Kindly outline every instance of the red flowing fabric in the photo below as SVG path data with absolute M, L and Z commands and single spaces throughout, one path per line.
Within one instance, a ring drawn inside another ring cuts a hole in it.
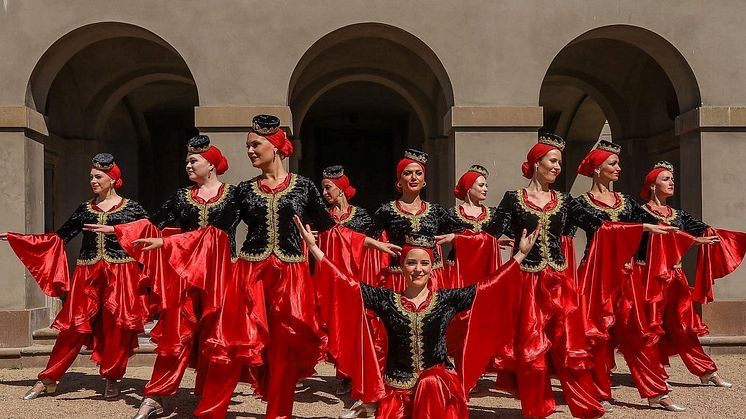
M 336 267 L 326 256 L 318 265 L 316 284 L 319 290 L 329 297 L 321 307 L 321 319 L 328 325 L 328 349 L 336 361 L 338 371 L 352 380 L 352 399 L 374 402 L 382 398 L 385 393 L 382 378 L 382 367 L 379 363 L 379 355 L 376 350 L 363 302 L 359 284 Z
M 203 318 L 213 314 L 221 308 L 226 285 L 232 274 L 232 266 L 230 244 L 227 234 L 223 231 L 213 226 L 208 226 L 201 229 L 164 238 L 163 252 L 168 255 L 168 261 L 176 274 L 192 287 L 200 290 L 201 314 Z
M 364 247 L 365 235 L 351 230 L 343 226 L 339 225 L 331 229 L 319 234 L 319 248 L 331 259 L 332 263 L 345 273 L 348 277 L 357 278 L 360 272 L 365 253 L 367 249 Z
M 498 366 L 502 369 L 508 366 L 514 366 L 518 357 L 523 356 L 530 358 L 536 356 L 531 354 L 515 354 L 514 341 L 517 331 L 505 329 L 503 325 L 516 325 L 520 319 L 519 304 L 515 300 L 516 296 L 520 297 L 524 289 L 523 278 L 520 266 L 513 258 L 503 265 L 486 280 L 479 284 L 475 299 L 471 308 L 471 314 L 464 346 L 463 357 L 464 361 L 460 371 L 466 395 L 476 385 L 477 381 L 487 368 L 490 361 L 497 356 L 500 361 Z M 536 348 L 541 351 L 547 348 Z M 500 311 L 494 308 L 501 307 Z
M 452 243 L 456 251 L 456 259 L 454 265 L 446 268 L 449 272 L 447 276 L 449 288 L 459 288 L 479 282 L 497 270 L 502 265 L 498 240 L 484 232 L 475 232 L 470 229 L 456 235 Z M 470 309 L 459 314 L 451 321 L 446 334 L 448 353 L 455 358 L 457 366 L 461 361 L 461 356 L 470 314 Z
M 615 304 L 624 284 L 623 271 L 624 264 L 630 262 L 638 247 L 643 233 L 643 224 L 636 224 L 609 222 L 605 222 L 595 235 L 586 259 L 582 262 L 578 270 L 578 291 L 581 296 L 581 308 L 586 314 L 588 320 L 586 333 L 590 340 L 610 340 L 609 330 L 615 321 Z
M 741 263 L 746 253 L 746 233 L 713 228 L 706 229 L 705 236 L 717 235 L 720 241 L 719 243 L 700 246 L 695 283 L 692 298 L 701 304 L 705 304 L 714 301 L 713 286 L 715 281 L 733 272 Z
M 383 286 L 386 269 L 389 265 L 390 257 L 388 254 L 379 250 L 371 248 L 367 248 L 363 256 L 363 260 L 360 264 L 359 278 L 360 282 L 366 283 L 373 286 Z M 382 242 L 388 242 L 387 234 L 384 231 L 379 239 Z
M 647 254 L 646 257 L 647 262 L 646 277 L 644 282 L 645 286 L 645 300 L 653 303 L 661 301 L 664 298 L 662 294 L 665 283 L 670 280 L 675 269 L 675 265 L 680 264 L 687 250 L 691 247 L 695 240 L 694 236 L 682 231 L 676 231 L 668 234 L 649 234 Z
M 405 390 L 389 388 L 386 397 L 379 402 L 376 414 L 376 419 L 460 419 L 469 417 L 469 412 L 461 384 L 457 374 L 453 371 L 445 369 L 441 364 L 424 370 L 420 375 L 416 385 L 413 389 Z
M 147 219 L 142 219 L 132 222 L 113 226 L 119 243 L 128 254 L 142 264 L 142 268 L 144 280 L 140 288 L 150 288 L 150 303 L 152 312 L 159 312 L 171 307 L 178 307 L 186 296 L 187 292 L 186 284 L 173 269 L 168 260 L 168 255 L 161 249 L 142 252 L 142 246 L 133 245 L 133 240 L 145 238 L 167 237 L 179 233 L 180 229 L 168 228 L 160 230 Z
M 64 241 L 55 233 L 41 234 L 28 234 L 8 233 L 7 239 L 11 247 L 21 261 L 31 274 L 45 294 L 52 297 L 59 297 L 69 291 L 69 272 Z

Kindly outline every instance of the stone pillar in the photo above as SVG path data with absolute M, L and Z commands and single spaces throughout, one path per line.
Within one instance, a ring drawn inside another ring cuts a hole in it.
M 744 167 L 746 160 L 746 107 L 727 107 L 700 107 L 678 117 L 676 121 L 676 134 L 681 140 L 681 174 L 679 184 L 682 189 L 682 207 L 691 212 L 713 227 L 746 232 L 746 196 L 743 192 L 745 174 Z M 742 265 L 736 272 L 717 281 L 714 288 L 715 302 L 703 307 L 703 317 L 713 335 L 746 337 L 746 266 Z M 742 339 L 741 345 L 746 344 L 746 339 Z
M 538 130 L 543 124 L 543 113 L 541 107 L 524 106 L 520 107 L 504 106 L 453 106 L 445 116 L 444 126 L 449 138 L 449 151 L 453 157 L 452 165 L 447 175 L 441 174 L 445 196 L 440 199 L 443 204 L 455 202 L 451 191 L 458 177 L 473 164 L 480 164 L 489 170 L 489 192 L 486 204 L 492 206 L 497 205 L 506 191 L 524 187 L 528 181 L 522 177 L 521 166 L 529 149 L 536 143 Z
M 44 140 L 48 134 L 43 116 L 24 106 L 0 106 L 0 190 L 0 231 L 8 231 L 24 233 L 44 233 Z M 0 244 L 0 264 L 3 272 L 0 276 L 0 322 L 0 348 L 19 347 L 29 346 L 32 342 L 31 331 L 49 326 L 49 311 L 47 307 L 47 299 L 12 251 L 7 243 Z

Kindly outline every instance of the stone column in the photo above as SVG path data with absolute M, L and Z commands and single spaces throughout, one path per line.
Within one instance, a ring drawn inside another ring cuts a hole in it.
M 536 143 L 538 130 L 543 124 L 543 115 L 542 108 L 537 106 L 454 106 L 445 116 L 444 126 L 449 139 L 449 151 L 453 159 L 448 174 L 441 173 L 442 203 L 455 203 L 451 191 L 458 177 L 473 164 L 480 164 L 489 170 L 489 192 L 486 204 L 492 206 L 497 205 L 507 190 L 514 190 L 527 184 L 526 179 L 522 177 L 521 166 L 529 149 Z
M 746 160 L 746 107 L 726 107 L 700 107 L 678 117 L 676 121 L 676 134 L 681 140 L 681 172 L 677 183 L 682 189 L 682 206 L 713 227 L 746 232 L 746 195 L 743 191 L 746 174 L 744 167 Z M 703 307 L 703 317 L 713 336 L 740 336 L 738 346 L 746 346 L 746 266 L 742 265 L 736 272 L 716 282 L 714 292 L 716 301 Z
M 48 134 L 43 116 L 24 106 L 0 106 L 0 210 L 0 231 L 8 231 L 24 233 L 44 233 L 44 141 Z M 21 347 L 29 346 L 32 341 L 31 331 L 49 326 L 49 311 L 47 307 L 47 299 L 12 251 L 6 242 L 0 245 L 0 265 L 3 273 L 0 277 L 0 323 L 0 348 Z

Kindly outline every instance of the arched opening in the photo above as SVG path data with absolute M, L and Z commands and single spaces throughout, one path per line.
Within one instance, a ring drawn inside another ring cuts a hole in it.
M 299 61 L 290 81 L 288 102 L 293 113 L 295 132 L 301 151 L 290 164 L 301 173 L 318 181 L 325 165 L 343 164 L 360 192 L 355 204 L 370 208 L 394 197 L 394 166 L 406 147 L 422 148 L 431 154 L 431 168 L 446 164 L 448 156 L 440 152 L 436 142 L 443 132 L 443 117 L 453 104 L 452 88 L 442 65 L 431 49 L 414 36 L 400 29 L 383 24 L 368 23 L 353 25 L 336 30 L 314 43 Z
M 120 194 L 140 201 L 147 210 L 153 210 L 176 188 L 185 184 L 187 180 L 182 167 L 185 155 L 184 145 L 189 136 L 194 135 L 194 107 L 198 105 L 197 88 L 189 68 L 175 49 L 158 36 L 142 28 L 122 23 L 98 23 L 76 29 L 56 41 L 39 60 L 31 75 L 27 91 L 27 106 L 45 115 L 49 136 L 45 144 L 45 197 L 47 230 L 58 227 L 78 204 L 91 196 L 86 181 L 92 154 L 105 151 L 113 153 L 122 169 L 125 182 Z
M 685 139 L 677 137 L 675 130 L 675 118 L 701 104 L 699 88 L 694 74 L 682 55 L 665 39 L 647 29 L 626 25 L 614 25 L 591 30 L 573 40 L 559 52 L 549 67 L 541 87 L 540 104 L 544 109 L 544 129 L 557 133 L 567 139 L 566 170 L 556 186 L 575 193 L 584 191 L 590 183 L 585 179 L 576 178 L 575 168 L 583 157 L 603 134 L 624 147 L 622 158 L 623 175 L 615 189 L 636 195 L 643 179 L 651 165 L 661 159 L 669 160 L 684 172 L 693 173 L 699 170 L 699 159 L 681 157 L 690 152 Z M 698 185 L 690 185 L 678 191 L 673 204 L 679 205 L 684 194 L 697 192 Z

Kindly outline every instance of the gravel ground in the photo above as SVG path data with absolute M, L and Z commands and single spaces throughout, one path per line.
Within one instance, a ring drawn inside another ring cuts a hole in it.
M 150 374 L 150 367 L 129 368 L 126 378 L 121 383 L 122 396 L 114 401 L 105 401 L 102 397 L 104 382 L 93 368 L 72 368 L 58 387 L 57 395 L 26 401 L 19 399 L 34 382 L 37 371 L 28 369 L 0 370 L 0 418 L 129 418 L 134 414 L 141 400 L 141 391 Z M 690 410 L 677 414 L 649 408 L 631 385 L 631 378 L 623 361 L 618 359 L 619 368 L 613 379 L 622 386 L 615 391 L 614 411 L 606 415 L 611 418 L 658 418 L 662 417 L 691 418 L 746 418 L 746 378 L 746 357 L 737 355 L 724 355 L 715 357 L 722 375 L 737 384 L 731 389 L 698 386 L 698 379 L 688 373 L 678 358 L 672 359 L 671 384 L 674 388 L 672 396 L 677 402 L 686 406 Z M 334 418 L 351 402 L 346 398 L 339 398 L 333 394 L 336 384 L 333 367 L 321 363 L 317 369 L 318 376 L 304 380 L 304 390 L 296 394 L 295 418 Z M 509 418 L 520 417 L 520 406 L 518 401 L 505 394 L 490 389 L 491 377 L 481 380 L 478 390 L 470 402 L 471 418 Z M 234 395 L 228 418 L 263 418 L 264 404 L 252 396 L 249 386 L 240 385 Z M 169 418 L 190 417 L 197 400 L 191 393 L 194 383 L 194 373 L 188 372 L 185 376 L 180 393 L 166 402 Z M 565 404 L 558 404 L 558 411 L 551 418 L 570 418 Z M 562 397 L 559 388 L 554 381 L 555 395 Z

